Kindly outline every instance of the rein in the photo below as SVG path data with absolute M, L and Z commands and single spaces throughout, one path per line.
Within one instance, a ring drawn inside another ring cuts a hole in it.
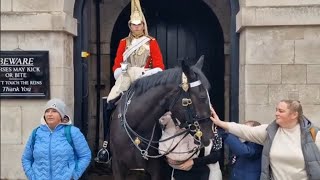
M 123 107 L 122 111 L 123 113 L 118 115 L 118 118 L 121 118 L 121 121 L 126 132 L 131 141 L 140 152 L 143 158 L 147 159 L 150 158 L 158 158 L 166 155 L 170 153 L 176 148 L 179 143 L 176 144 L 175 147 L 168 151 L 163 154 L 153 156 L 148 154 L 148 151 L 151 146 L 153 149 L 160 150 L 156 147 L 151 145 L 157 143 L 167 141 L 183 134 L 184 134 L 184 136 L 179 142 L 185 137 L 186 137 L 190 130 L 188 129 L 185 130 L 170 137 L 163 140 L 157 141 L 152 140 L 155 132 L 156 123 L 154 124 L 152 132 L 151 139 L 147 139 L 140 135 L 135 131 L 132 129 L 128 123 L 125 115 L 127 111 L 129 105 L 130 105 L 132 97 L 133 97 L 134 93 L 129 89 L 125 99 L 124 109 Z M 147 148 L 145 150 L 140 148 L 139 145 L 141 143 L 140 139 L 145 143 L 147 144 Z M 131 135 L 129 134 L 132 134 L 137 137 L 134 140 Z M 185 153 L 189 153 L 195 151 L 195 150 L 193 150 L 186 152 L 182 152 Z M 199 150 L 197 149 L 196 149 L 197 152 Z
M 150 158 L 158 158 L 166 155 L 170 153 L 176 153 L 180 154 L 185 153 L 189 153 L 194 152 L 188 159 L 189 159 L 197 152 L 203 147 L 204 147 L 201 141 L 202 132 L 200 130 L 200 126 L 198 121 L 202 120 L 207 118 L 197 119 L 194 116 L 194 106 L 191 99 L 188 89 L 194 87 L 201 85 L 201 81 L 200 80 L 190 83 L 187 82 L 187 78 L 183 72 L 182 77 L 182 84 L 180 85 L 181 89 L 179 94 L 171 103 L 169 107 L 169 112 L 174 106 L 182 95 L 183 96 L 181 105 L 186 108 L 186 122 L 182 124 L 178 125 L 181 129 L 184 128 L 185 130 L 165 139 L 157 141 L 152 140 L 155 132 L 156 124 L 155 122 L 150 139 L 145 138 L 132 129 L 128 123 L 126 117 L 126 113 L 133 97 L 134 93 L 131 88 L 127 91 L 125 99 L 123 108 L 118 116 L 121 120 L 123 126 L 127 134 L 131 141 L 140 152 L 143 158 L 147 160 Z M 164 154 L 154 155 L 149 155 L 148 151 L 150 147 L 159 151 L 159 149 L 151 144 L 153 144 L 167 141 L 184 134 L 183 138 L 171 149 L 169 147 L 167 151 L 161 150 L 165 152 Z M 195 134 L 193 136 L 195 141 L 200 142 L 198 147 L 186 152 L 172 152 L 178 145 L 191 131 Z M 142 149 L 139 145 L 141 141 L 147 145 L 146 149 Z M 177 127 L 178 120 L 174 117 L 171 117 Z M 137 137 L 134 140 L 131 134 Z M 189 106 L 192 105 L 192 108 Z

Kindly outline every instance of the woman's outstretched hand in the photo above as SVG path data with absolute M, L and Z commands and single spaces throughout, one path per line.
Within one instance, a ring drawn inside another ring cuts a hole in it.
M 221 121 L 219 117 L 216 113 L 214 109 L 212 108 L 214 107 L 210 107 L 211 113 L 211 117 L 210 118 L 214 123 L 215 124 L 219 123 L 219 121 Z
M 210 107 L 211 111 L 211 115 L 210 119 L 212 120 L 214 124 L 226 130 L 228 130 L 228 124 L 225 122 L 220 120 L 219 116 L 217 114 L 213 108 L 214 107 Z

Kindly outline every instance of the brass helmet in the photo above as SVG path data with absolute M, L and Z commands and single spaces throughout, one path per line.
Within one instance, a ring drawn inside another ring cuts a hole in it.
M 129 27 L 131 23 L 134 24 L 138 25 L 136 24 L 144 23 L 144 34 L 147 35 L 148 35 L 148 30 L 146 20 L 142 11 L 141 5 L 140 4 L 140 0 L 131 0 L 131 12 L 130 19 L 128 23 L 129 23 Z

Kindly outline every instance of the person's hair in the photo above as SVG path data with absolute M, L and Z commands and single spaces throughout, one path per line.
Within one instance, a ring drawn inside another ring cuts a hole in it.
M 282 100 L 279 102 L 283 102 L 287 104 L 288 108 L 291 112 L 297 112 L 298 114 L 298 119 L 301 120 L 303 119 L 303 111 L 300 101 L 296 100 Z
M 257 121 L 252 120 L 248 120 L 244 122 L 246 123 L 244 124 L 251 124 L 252 127 L 253 125 L 253 127 L 261 125 L 261 123 Z

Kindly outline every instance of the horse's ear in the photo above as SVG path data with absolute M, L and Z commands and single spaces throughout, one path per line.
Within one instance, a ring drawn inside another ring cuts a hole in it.
M 199 68 L 197 69 L 202 69 L 204 61 L 204 55 L 202 55 L 199 59 L 195 65 L 195 67 Z
M 181 62 L 181 66 L 182 70 L 185 74 L 189 74 L 188 73 L 190 69 L 190 67 L 186 64 L 185 60 L 182 60 Z

